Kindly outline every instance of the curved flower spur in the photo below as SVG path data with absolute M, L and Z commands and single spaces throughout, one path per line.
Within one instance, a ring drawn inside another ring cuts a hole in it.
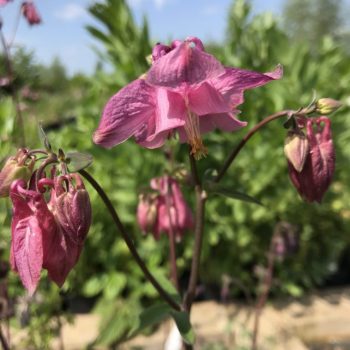
M 153 63 L 149 71 L 122 89 L 109 100 L 104 109 L 100 123 L 93 136 L 94 142 L 108 148 L 119 144 L 133 136 L 140 145 L 147 148 L 157 148 L 162 146 L 167 139 L 177 133 L 181 142 L 188 142 L 191 146 L 191 152 L 197 159 L 207 154 L 207 150 L 203 144 L 201 135 L 217 128 L 226 131 L 233 131 L 245 126 L 246 122 L 241 121 L 236 118 L 237 111 L 236 107 L 244 101 L 243 94 L 245 90 L 263 85 L 282 76 L 282 69 L 279 65 L 273 72 L 264 74 L 236 68 L 225 67 L 213 56 L 205 52 L 203 44 L 198 38 L 190 37 L 184 41 L 174 40 L 170 46 L 158 44 L 154 47 L 152 55 Z

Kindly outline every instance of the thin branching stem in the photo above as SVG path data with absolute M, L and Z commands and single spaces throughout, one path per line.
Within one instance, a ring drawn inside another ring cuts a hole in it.
M 131 253 L 137 264 L 138 264 L 147 280 L 152 284 L 162 298 L 174 309 L 178 311 L 182 309 L 180 305 L 168 294 L 151 273 L 142 259 L 138 253 L 132 239 L 124 226 L 120 220 L 118 215 L 111 201 L 105 192 L 96 180 L 89 173 L 84 170 L 79 170 L 80 174 L 89 182 L 99 195 L 103 201 L 111 216 L 116 226 L 121 234 Z

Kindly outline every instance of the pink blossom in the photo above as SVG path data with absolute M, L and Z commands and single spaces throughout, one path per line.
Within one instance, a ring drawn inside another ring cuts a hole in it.
M 14 0 L 0 0 L 0 6 L 3 6 L 7 4 L 12 1 Z
M 24 1 L 22 4 L 22 11 L 24 16 L 28 22 L 29 25 L 34 25 L 42 23 L 40 22 L 42 21 L 40 16 L 35 5 L 32 1 Z
M 49 277 L 58 285 L 62 286 L 68 274 L 78 261 L 91 221 L 91 208 L 89 198 L 80 177 L 76 174 L 55 177 L 53 180 L 45 178 L 39 180 L 37 190 L 28 189 L 24 180 L 17 180 L 11 185 L 10 195 L 13 205 L 11 255 L 10 259 L 12 268 L 18 272 L 23 284 L 30 294 L 34 293 L 40 278 L 40 273 L 43 268 L 47 269 Z M 44 194 L 46 186 L 51 190 L 51 197 L 49 203 L 46 202 Z
M 233 131 L 245 126 L 246 122 L 239 121 L 236 117 L 237 111 L 236 107 L 244 101 L 243 94 L 245 90 L 263 85 L 274 79 L 279 79 L 283 73 L 281 67 L 277 67 L 273 72 L 264 74 L 235 68 L 225 67 L 211 55 L 205 52 L 202 42 L 197 38 L 192 37 L 182 42 L 174 41 L 171 47 L 159 44 L 153 49 L 153 64 L 149 71 L 142 77 L 134 81 L 122 89 L 107 102 L 99 126 L 93 137 L 94 142 L 105 147 L 112 147 L 133 136 L 140 145 L 147 148 L 154 148 L 161 147 L 167 138 L 177 132 L 181 142 L 188 142 L 192 148 L 192 153 L 199 157 L 206 154 L 206 150 L 203 144 L 201 134 L 209 132 L 216 128 L 226 131 Z
M 290 179 L 302 197 L 309 202 L 321 202 L 323 196 L 330 186 L 335 168 L 335 153 L 332 139 L 331 128 L 331 122 L 328 117 L 323 116 L 321 117 L 311 118 L 307 119 L 306 126 L 306 135 L 309 145 L 308 153 L 306 157 L 305 162 L 301 171 L 296 170 L 292 164 L 288 161 Z
M 169 235 L 173 233 L 178 241 L 181 239 L 187 229 L 192 229 L 194 225 L 193 216 L 191 210 L 187 204 L 180 189 L 178 182 L 170 176 L 164 176 L 159 178 L 155 178 L 151 180 L 151 188 L 157 193 L 142 196 L 138 206 L 138 222 L 143 232 L 151 232 L 158 241 L 160 235 L 163 231 Z

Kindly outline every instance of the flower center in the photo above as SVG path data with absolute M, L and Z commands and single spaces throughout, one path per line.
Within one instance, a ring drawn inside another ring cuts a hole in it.
M 189 143 L 191 146 L 191 153 L 197 160 L 201 158 L 206 156 L 208 152 L 202 141 L 200 130 L 199 121 L 199 117 L 195 114 L 188 110 L 187 115 L 186 121 L 184 127 L 186 133 L 189 141 Z

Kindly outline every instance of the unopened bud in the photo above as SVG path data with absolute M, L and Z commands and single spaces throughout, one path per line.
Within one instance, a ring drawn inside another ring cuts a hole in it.
M 143 233 L 151 232 L 154 233 L 157 219 L 157 198 L 150 194 L 141 194 L 139 200 L 137 211 L 137 217 L 139 225 Z
M 289 131 L 289 132 L 285 140 L 284 151 L 285 155 L 288 160 L 299 173 L 301 172 L 304 166 L 306 158 L 308 154 L 309 150 L 309 143 L 305 135 L 302 131 Z
M 316 103 L 316 112 L 321 114 L 326 115 L 330 114 L 334 112 L 342 106 L 342 103 L 339 101 L 329 98 L 321 98 L 323 99 L 319 99 Z
M 11 184 L 17 179 L 21 179 L 27 182 L 30 178 L 33 171 L 35 160 L 27 156 L 27 150 L 23 149 L 19 149 L 16 155 L 9 158 L 6 162 L 3 168 L 0 173 L 0 197 L 8 197 Z M 29 164 L 26 163 L 29 158 Z

